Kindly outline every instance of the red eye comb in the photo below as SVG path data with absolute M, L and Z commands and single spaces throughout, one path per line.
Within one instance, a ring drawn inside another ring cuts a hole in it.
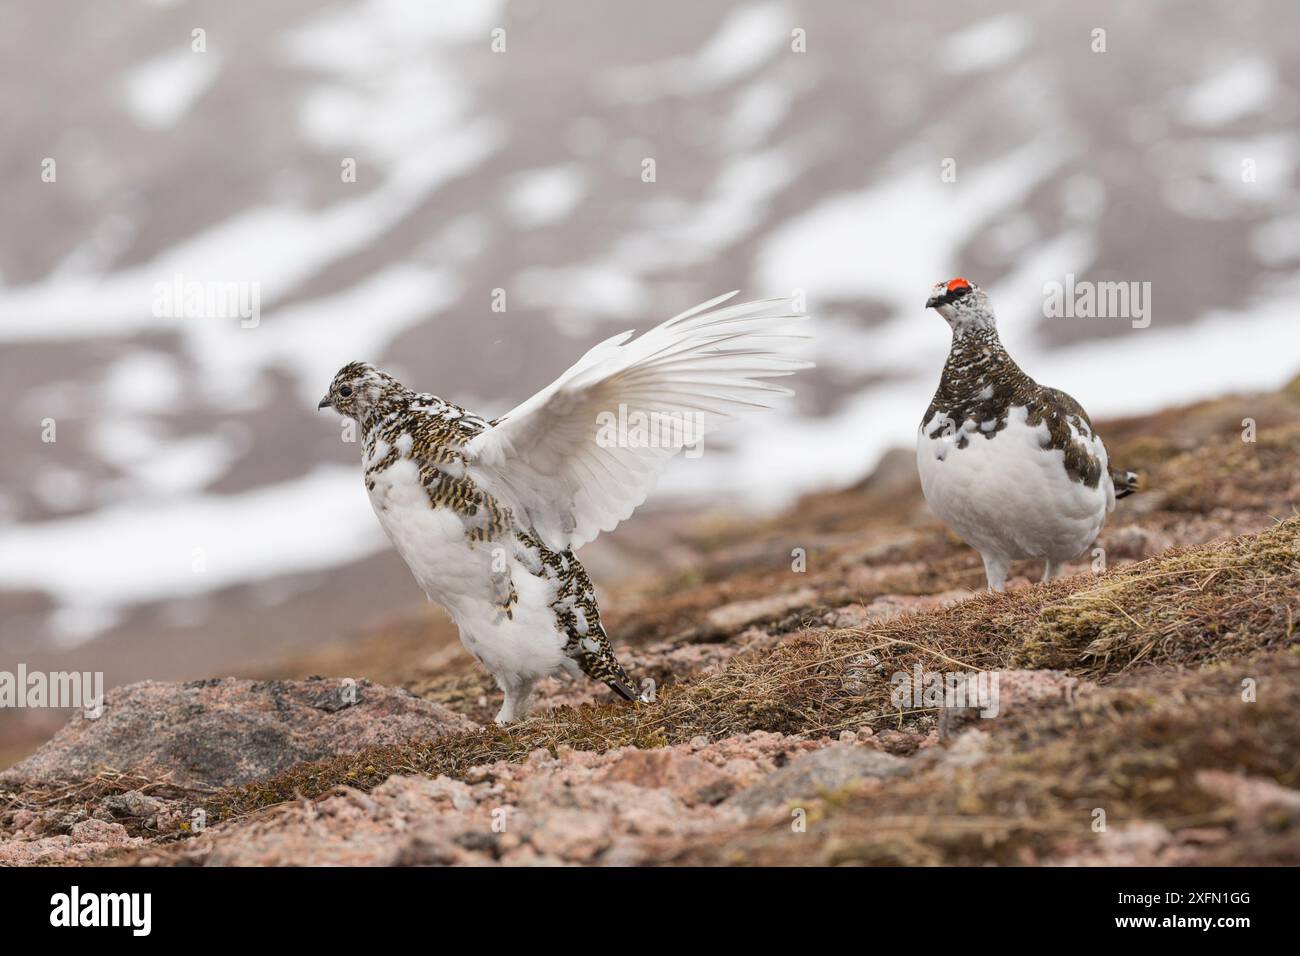
M 947 284 L 947 291 L 952 292 L 960 288 L 970 288 L 970 282 L 961 276 L 950 280 Z

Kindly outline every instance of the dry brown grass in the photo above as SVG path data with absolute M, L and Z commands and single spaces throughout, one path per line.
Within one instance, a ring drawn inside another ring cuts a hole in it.
M 1144 525 L 1186 542 L 1284 517 L 1262 533 L 1164 553 L 1144 562 L 997 595 L 981 593 L 946 609 L 908 614 L 861 629 L 826 629 L 824 611 L 887 594 L 920 596 L 984 583 L 977 556 L 923 516 L 913 466 L 901 456 L 878 477 L 839 493 L 814 497 L 788 514 L 757 526 L 713 525 L 701 544 L 701 568 L 642 591 L 642 601 L 613 601 L 608 622 L 620 642 L 727 643 L 737 635 L 707 623 L 709 612 L 722 605 L 806 588 L 815 595 L 801 607 L 756 622 L 782 642 L 764 652 L 741 652 L 718 670 L 687 674 L 649 705 L 593 705 L 553 710 L 526 723 L 304 763 L 272 778 L 197 799 L 217 820 L 242 815 L 298 798 L 316 798 L 345 785 L 366 791 L 396 773 L 462 776 L 473 766 L 522 759 L 537 749 L 604 751 L 625 746 L 648 748 L 764 730 L 818 737 L 857 727 L 928 729 L 934 712 L 893 706 L 888 678 L 919 663 L 929 669 L 1059 668 L 1106 685 L 1075 709 L 1030 708 L 999 721 L 987 759 L 967 767 L 926 768 L 943 750 L 923 750 L 913 775 L 889 786 L 887 795 L 838 794 L 817 810 L 836 825 L 787 847 L 788 824 L 742 835 L 730 846 L 698 847 L 696 862 L 847 862 L 1016 862 L 1044 856 L 1079 838 L 1080 815 L 1104 800 L 1113 818 L 1217 823 L 1225 808 L 1189 782 L 1196 768 L 1241 769 L 1295 785 L 1300 667 L 1293 652 L 1300 609 L 1300 518 L 1294 518 L 1300 445 L 1300 378 L 1290 389 L 1241 411 L 1241 401 L 1213 403 L 1116 426 L 1115 462 L 1147 471 L 1151 495 L 1122 502 L 1115 523 Z M 495 690 L 485 673 L 455 664 L 409 665 L 422 652 L 416 627 L 387 659 L 389 680 L 484 721 L 495 707 Z M 1260 662 L 1261 705 L 1247 711 L 1229 707 L 1246 659 Z M 83 792 L 48 794 L 46 806 L 93 802 L 95 795 L 142 781 L 98 781 Z M 1242 444 L 1234 424 L 1246 413 L 1268 422 L 1255 444 Z M 809 569 L 793 586 L 787 555 L 796 545 L 808 549 Z M 1271 851 L 1245 839 L 1237 844 L 1267 857 Z M 1279 845 L 1294 846 L 1297 835 L 1288 831 Z
M 1169 830 L 1185 860 L 1208 865 L 1259 865 L 1300 863 L 1300 818 L 1280 813 L 1263 828 L 1243 822 L 1241 810 L 1197 785 L 1197 774 L 1208 769 L 1269 779 L 1291 788 L 1300 785 L 1300 721 L 1300 653 L 1294 647 L 1195 671 L 1167 671 L 1139 687 L 1100 688 L 1079 695 L 1073 707 L 1028 708 L 1006 718 L 975 761 L 959 761 L 936 752 L 913 773 L 878 787 L 868 784 L 845 789 L 809 804 L 807 833 L 791 833 L 788 816 L 778 815 L 736 833 L 700 841 L 672 861 L 680 864 L 843 865 L 1031 864 L 1106 850 L 1093 827 L 1095 810 L 1104 809 L 1109 832 L 1153 820 Z M 1258 701 L 1243 701 L 1241 682 L 1247 676 L 1261 677 Z
M 176 785 L 169 780 L 160 780 L 134 772 L 124 772 L 102 767 L 91 776 L 75 781 L 42 782 L 29 784 L 19 791 L 11 790 L 0 791 L 0 821 L 11 821 L 16 811 L 27 810 L 39 813 L 57 809 L 68 814 L 64 828 L 85 817 L 106 798 L 135 792 L 165 800 L 181 800 L 198 801 L 216 792 L 214 788 Z M 157 836 L 140 818 L 125 817 L 118 820 L 132 836 Z
M 1066 668 L 1090 677 L 1108 677 L 1139 662 L 1195 665 L 1293 641 L 1300 614 L 1300 519 L 1293 518 L 1260 535 L 1244 536 L 1210 547 L 1169 552 L 1101 580 L 1042 607 L 1013 661 L 1017 667 Z
M 804 631 L 767 652 L 739 655 L 718 671 L 664 690 L 654 704 L 563 707 L 507 729 L 492 728 L 421 743 L 382 748 L 303 765 L 275 777 L 221 793 L 206 804 L 221 818 L 302 796 L 317 796 L 343 784 L 368 789 L 395 773 L 462 775 L 471 767 L 499 760 L 520 760 L 538 748 L 604 751 L 622 746 L 655 747 L 703 736 L 716 739 L 756 730 L 818 736 L 868 724 L 883 728 L 933 720 L 926 709 L 899 709 L 891 703 L 889 677 L 918 663 L 930 669 L 988 670 L 1019 666 L 1058 668 L 1105 681 L 1140 665 L 1187 665 L 1289 644 L 1295 640 L 1294 609 L 1300 601 L 1300 518 L 1293 518 L 1264 533 L 1167 555 L 1098 576 L 1082 576 L 1009 594 L 982 594 L 944 610 L 904 615 L 872 628 Z
M 1175 512 L 1206 514 L 1217 508 L 1269 510 L 1284 501 L 1296 502 L 1300 495 L 1300 423 L 1259 431 L 1253 443 L 1243 442 L 1237 432 L 1215 444 L 1210 454 L 1202 448 L 1176 456 L 1162 470 L 1165 494 L 1163 508 Z

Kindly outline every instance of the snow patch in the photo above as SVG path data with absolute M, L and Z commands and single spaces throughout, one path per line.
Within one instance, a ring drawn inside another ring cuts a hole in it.
M 551 224 L 567 218 L 579 204 L 586 192 L 585 180 L 579 166 L 567 164 L 530 170 L 517 175 L 507 184 L 506 207 L 514 223 L 520 228 L 530 229 Z
M 220 57 L 212 52 L 195 52 L 187 47 L 162 55 L 137 67 L 127 74 L 123 86 L 124 103 L 132 118 L 143 126 L 158 128 L 171 128 L 188 112 L 197 100 L 213 83 L 219 71 Z
M 938 61 L 942 69 L 951 74 L 963 74 L 984 71 L 1008 62 L 1028 48 L 1033 36 L 1033 29 L 1028 19 L 1021 15 L 1009 13 L 980 21 L 951 34 L 944 39 L 939 49 Z
M 374 519 L 354 467 L 324 466 L 301 478 L 233 496 L 192 494 L 161 501 L 139 500 L 112 506 L 90 514 L 8 527 L 0 540 L 0 587 L 49 592 L 60 606 L 51 624 L 72 642 L 88 639 L 114 621 L 113 610 L 135 604 L 196 595 L 281 574 L 320 570 L 359 560 L 386 546 L 386 540 Z
M 1201 126 L 1221 126 L 1263 109 L 1271 103 L 1277 91 L 1278 83 L 1275 64 L 1260 57 L 1245 57 L 1223 66 L 1187 91 L 1182 98 L 1180 114 L 1184 121 Z

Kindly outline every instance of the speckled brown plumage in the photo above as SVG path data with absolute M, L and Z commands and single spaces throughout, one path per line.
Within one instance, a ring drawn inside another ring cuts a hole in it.
M 516 538 L 541 565 L 542 572 L 556 583 L 557 600 L 551 605 L 568 639 L 564 649 L 566 654 L 576 660 L 584 673 L 593 679 L 602 681 L 628 700 L 637 697 L 633 681 L 617 659 L 601 622 L 592 584 L 584 568 L 572 551 L 557 552 L 547 549 L 530 533 L 516 530 Z
M 1087 414 L 1075 400 L 1060 390 L 1043 387 L 1022 371 L 1005 350 L 994 329 L 974 329 L 954 338 L 938 387 L 921 423 L 930 423 L 929 437 L 937 438 L 947 429 L 956 430 L 963 421 L 973 421 L 985 440 L 993 440 L 1006 425 L 1011 407 L 1026 407 L 1028 426 L 1046 425 L 1048 436 L 1041 447 L 1063 451 L 1065 469 L 1070 478 L 1095 489 L 1102 473 L 1100 463 L 1075 436 L 1093 437 L 1093 429 Z M 955 443 L 958 451 L 966 446 L 970 438 L 963 432 Z
M 356 418 L 364 431 L 363 444 L 366 459 L 372 463 L 363 472 L 367 489 L 373 491 L 377 477 L 401 460 L 413 461 L 432 508 L 447 508 L 462 519 L 469 542 L 496 542 L 533 573 L 550 581 L 555 591 L 550 605 L 557 625 L 566 637 L 565 651 L 590 678 L 604 682 L 627 700 L 637 697 L 632 679 L 618 661 L 600 620 L 594 589 L 585 570 L 572 551 L 557 552 L 545 548 L 534 534 L 516 523 L 510 510 L 480 488 L 467 473 L 466 444 L 494 423 L 429 393 L 416 393 L 385 374 L 358 363 L 341 370 L 335 381 L 372 378 L 379 383 Z M 512 620 L 519 592 L 508 571 L 494 574 L 500 614 Z M 334 401 L 348 409 L 348 397 L 338 396 Z
M 466 649 L 493 675 L 505 698 L 495 720 L 504 724 L 528 716 L 538 682 L 554 675 L 596 677 L 625 697 L 639 697 L 608 644 L 588 577 L 573 552 L 631 516 L 675 455 L 736 416 L 766 407 L 791 391 L 774 381 L 810 366 L 797 355 L 808 337 L 786 299 L 734 303 L 732 292 L 688 308 L 644 332 L 624 331 L 593 344 L 559 377 L 492 423 L 431 395 L 418 395 L 372 365 L 357 362 L 340 370 L 319 403 L 360 423 L 366 438 L 363 466 L 370 501 L 381 526 L 424 592 L 451 615 Z M 651 435 L 636 423 L 651 421 Z

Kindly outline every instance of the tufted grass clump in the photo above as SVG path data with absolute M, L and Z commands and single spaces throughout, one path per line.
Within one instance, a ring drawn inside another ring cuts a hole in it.
M 1292 518 L 1261 534 L 1243 536 L 1205 547 L 1168 552 L 1100 580 L 1042 608 L 1012 664 L 1030 668 L 1063 668 L 1091 678 L 1104 678 L 1140 662 L 1166 664 L 1197 665 L 1210 660 L 1243 655 L 1262 648 L 1292 642 L 1300 615 L 1300 518 Z

